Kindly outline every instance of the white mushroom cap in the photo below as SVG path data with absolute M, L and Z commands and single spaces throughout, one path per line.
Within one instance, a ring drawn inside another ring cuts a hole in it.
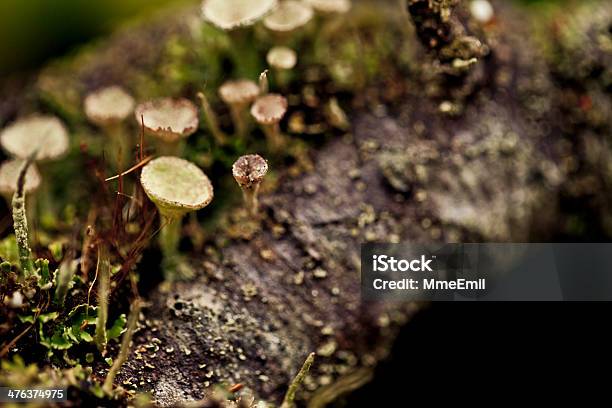
M 88 94 L 84 101 L 84 110 L 87 117 L 92 123 L 101 126 L 109 125 L 121 122 L 125 119 L 133 112 L 135 103 L 133 98 L 122 88 L 118 86 L 109 86 Z
M 494 15 L 494 11 L 493 7 L 489 1 L 485 0 L 474 0 L 470 2 L 469 8 L 472 15 L 478 22 L 485 24 L 489 22 L 493 19 Z
M 4 150 L 11 155 L 23 159 L 27 158 L 37 151 L 36 160 L 49 160 L 56 159 L 63 155 L 68 149 L 69 145 L 68 133 L 62 122 L 54 116 L 34 115 L 17 121 L 3 130 L 0 136 L 0 142 Z
M 345 13 L 349 11 L 351 7 L 351 0 L 306 0 L 306 2 L 312 6 L 316 11 L 323 13 Z
M 269 65 L 274 68 L 278 69 L 289 70 L 295 67 L 297 63 L 297 53 L 290 48 L 282 46 L 276 46 L 269 50 L 266 58 Z
M 3 163 L 0 167 L 0 193 L 5 194 L 13 194 L 17 189 L 17 180 L 19 176 L 19 173 L 24 162 L 24 159 L 13 159 Z M 39 186 L 41 182 L 41 176 L 34 163 L 31 163 L 25 175 L 24 193 L 30 193 L 36 190 Z
M 301 1 L 293 0 L 286 0 L 279 5 L 272 13 L 265 18 L 263 22 L 264 26 L 270 30 L 278 32 L 290 32 L 308 23 L 312 18 L 314 13 L 312 7 L 308 4 Z
M 259 86 L 253 81 L 245 79 L 241 79 L 235 80 L 226 81 L 219 89 L 219 95 L 224 102 L 230 104 L 248 104 L 254 101 L 259 96 L 260 90 Z
M 246 155 L 241 157 L 233 164 L 232 171 L 233 176 L 238 184 L 243 188 L 249 189 L 260 184 L 267 173 L 268 169 L 268 164 L 265 159 L 258 155 Z
M 251 108 L 251 114 L 259 124 L 268 125 L 279 123 L 287 111 L 288 103 L 286 98 L 281 95 L 275 94 L 266 94 L 268 95 L 261 96 L 257 99 Z
M 165 156 L 153 160 L 143 167 L 141 174 L 141 183 L 147 195 L 158 207 L 162 215 L 170 217 L 180 216 L 187 212 L 198 210 L 205 207 L 212 201 L 214 194 L 211 182 L 202 170 L 194 164 L 186 160 L 177 157 Z
M 232 30 L 240 27 L 252 25 L 273 9 L 277 4 L 278 0 L 204 0 L 202 3 L 202 14 L 205 19 L 214 25 L 224 30 Z
M 163 98 L 146 102 L 137 106 L 135 110 L 135 118 L 139 125 L 143 116 L 144 125 L 147 130 L 153 133 L 153 135 L 167 142 L 175 142 L 180 139 L 187 137 L 194 133 L 197 129 L 199 124 L 199 120 L 197 107 L 187 99 L 181 99 Z

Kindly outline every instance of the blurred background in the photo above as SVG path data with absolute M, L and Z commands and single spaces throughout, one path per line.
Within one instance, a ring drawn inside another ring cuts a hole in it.
M 137 18 L 146 18 L 159 9 L 167 6 L 196 3 L 196 0 L 1 0 L 0 6 L 0 76 L 37 68 L 48 59 L 71 51 L 74 47 L 109 33 L 127 21 Z
M 136 18 L 143 19 L 163 7 L 185 4 L 197 4 L 199 0 L 1 0 L 0 6 L 0 75 L 4 76 L 26 70 L 36 69 L 49 58 L 65 54 L 77 46 L 88 42 L 95 38 L 109 33 L 126 22 Z M 518 0 L 526 3 L 535 4 L 556 3 L 568 0 Z M 365 1 L 382 1 L 380 0 L 361 0 Z

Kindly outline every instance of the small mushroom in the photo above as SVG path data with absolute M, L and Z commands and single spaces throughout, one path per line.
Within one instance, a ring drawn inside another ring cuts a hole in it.
M 153 160 L 143 167 L 140 180 L 144 191 L 159 210 L 161 221 L 160 244 L 164 257 L 164 265 L 166 276 L 170 279 L 178 276 L 189 276 L 187 264 L 183 261 L 178 252 L 181 230 L 181 220 L 186 213 L 204 208 L 212 201 L 214 194 L 211 182 L 201 169 L 189 161 L 177 157 L 165 156 Z
M 278 152 L 285 146 L 285 138 L 281 133 L 279 124 L 287 111 L 288 105 L 287 99 L 281 95 L 275 94 L 269 94 L 258 97 L 251 109 L 251 114 L 262 127 L 268 141 L 269 147 L 273 152 Z
M 494 10 L 492 4 L 487 0 L 474 0 L 470 2 L 469 7 L 470 12 L 474 19 L 480 23 L 485 24 L 490 23 L 494 16 Z
M 84 101 L 84 111 L 89 121 L 103 129 L 111 139 L 112 143 L 111 153 L 115 158 L 116 163 L 120 169 L 124 166 L 125 162 L 129 160 L 129 153 L 131 149 L 131 145 L 129 139 L 129 135 L 125 134 L 122 124 L 127 117 L 133 112 L 135 103 L 133 98 L 122 88 L 118 86 L 109 86 L 93 92 L 87 95 Z
M 16 158 L 25 159 L 29 158 L 34 153 L 36 153 L 35 160 L 40 161 L 54 160 L 59 158 L 67 152 L 69 145 L 68 133 L 62 122 L 57 117 L 42 115 L 33 115 L 17 121 L 4 129 L 0 135 L 0 143 L 5 151 Z
M 266 59 L 271 68 L 275 71 L 277 80 L 280 86 L 285 86 L 289 81 L 289 71 L 293 69 L 297 63 L 297 53 L 290 48 L 283 46 L 276 46 L 269 50 Z
M 159 142 L 158 147 L 165 153 L 171 152 L 176 153 L 180 152 L 181 141 L 197 131 L 199 123 L 198 112 L 197 108 L 193 103 L 186 99 L 162 98 L 145 102 L 137 106 L 135 110 L 135 118 L 138 124 L 144 123 L 145 129 L 151 133 Z
M 0 193 L 2 194 L 10 201 L 17 188 L 17 180 L 24 161 L 23 159 L 12 159 L 3 163 L 0 167 Z M 38 189 L 41 183 L 41 177 L 39 172 L 35 165 L 31 164 L 26 172 L 24 188 L 24 192 L 27 194 L 32 193 Z
M 110 125 L 114 125 L 122 122 L 133 112 L 135 103 L 133 98 L 124 89 L 119 86 L 108 86 L 88 94 L 84 101 L 84 108 L 87 118 L 93 123 L 101 127 L 106 127 Z
M 245 204 L 249 213 L 254 216 L 258 213 L 258 194 L 261 183 L 268 170 L 268 162 L 259 155 L 246 155 L 240 157 L 233 165 L 232 170 L 232 174 L 242 191 Z
M 290 70 L 294 68 L 297 62 L 297 53 L 290 48 L 282 46 L 277 46 L 270 49 L 268 53 L 266 58 L 269 65 L 273 68 L 280 70 Z
M 277 8 L 264 19 L 263 23 L 266 28 L 276 33 L 290 33 L 305 25 L 312 20 L 314 13 L 312 7 L 308 4 L 302 1 L 292 0 L 286 0 L 280 4 Z
M 238 136 L 243 137 L 246 135 L 247 129 L 246 115 L 248 114 L 248 106 L 260 95 L 260 87 L 253 81 L 245 79 L 231 80 L 224 83 L 219 89 L 219 94 L 224 103 L 230 107 L 230 111 Z
M 255 23 L 277 6 L 278 0 L 203 0 L 201 8 L 204 19 L 223 30 L 231 30 L 252 25 Z

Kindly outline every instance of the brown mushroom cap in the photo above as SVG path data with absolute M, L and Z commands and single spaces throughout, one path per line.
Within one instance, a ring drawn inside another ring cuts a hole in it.
M 137 106 L 135 110 L 135 116 L 136 120 L 140 125 L 142 116 L 145 128 L 158 138 L 168 142 L 175 142 L 180 139 L 188 137 L 197 130 L 199 122 L 197 107 L 193 103 L 186 99 L 161 98 L 143 103 Z
M 187 212 L 198 210 L 207 206 L 212 200 L 214 195 L 213 186 L 204 172 L 194 164 L 186 160 L 177 157 L 163 156 L 153 160 L 143 167 L 141 174 L 141 183 L 147 195 L 158 207 L 163 216 L 179 216 Z
M 133 112 L 135 103 L 133 98 L 122 88 L 118 86 L 109 86 L 88 94 L 84 101 L 84 110 L 87 117 L 92 123 L 101 126 L 105 126 L 115 124 L 124 120 Z
M 216 26 L 224 30 L 232 30 L 241 27 L 252 25 L 277 6 L 278 0 L 204 0 L 201 7 L 204 19 Z
M 306 2 L 312 6 L 316 11 L 323 13 L 345 13 L 349 11 L 351 7 L 351 0 L 306 0 Z
M 260 184 L 267 173 L 268 169 L 268 162 L 259 155 L 246 155 L 241 157 L 233 164 L 232 171 L 233 176 L 238 184 L 243 188 L 249 189 L 256 185 Z
M 19 173 L 24 162 L 24 159 L 13 159 L 5 162 L 0 166 L 0 193 L 5 194 L 13 194 L 17 189 L 17 180 L 19 176 Z M 33 162 L 27 170 L 25 178 L 24 191 L 26 193 L 30 193 L 36 190 L 39 186 L 41 182 L 41 177 L 39 171 Z
M 278 32 L 290 32 L 308 23 L 312 18 L 314 13 L 312 7 L 308 4 L 301 1 L 293 0 L 286 0 L 279 5 L 272 13 L 265 18 L 263 22 L 264 26 L 270 30 Z
M 266 57 L 268 64 L 272 67 L 277 69 L 288 70 L 294 68 L 297 63 L 297 53 L 290 48 L 283 46 L 276 46 L 269 50 Z
M 259 124 L 268 125 L 279 123 L 286 113 L 288 105 L 287 99 L 281 95 L 275 94 L 268 94 L 257 98 L 257 99 L 251 108 L 251 114 Z
M 245 79 L 241 79 L 237 80 L 231 80 L 224 83 L 219 89 L 219 95 L 224 102 L 228 104 L 248 104 L 254 101 L 259 96 L 260 90 L 259 86 L 253 81 Z
M 59 158 L 68 150 L 69 144 L 68 133 L 62 122 L 54 116 L 34 115 L 17 121 L 3 130 L 0 136 L 0 142 L 4 150 L 11 155 L 22 159 L 26 159 L 37 151 L 36 160 L 50 160 Z

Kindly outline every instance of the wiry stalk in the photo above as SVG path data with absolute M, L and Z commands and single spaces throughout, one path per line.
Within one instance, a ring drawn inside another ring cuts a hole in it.
M 99 351 L 103 354 L 106 352 L 107 336 L 106 326 L 108 317 L 108 299 L 110 291 L 111 266 L 107 254 L 106 248 L 102 247 L 98 249 L 98 255 L 97 272 L 99 281 L 97 294 L 98 302 L 98 310 L 96 322 L 96 328 L 94 340 Z
M 203 92 L 199 92 L 197 96 L 200 100 L 201 104 L 206 120 L 208 126 L 216 142 L 221 145 L 225 145 L 227 142 L 227 137 L 223 131 L 219 127 L 217 115 L 213 110 L 207 98 Z
M 110 369 L 104 382 L 103 387 L 104 392 L 108 395 L 112 394 L 114 380 L 122 365 L 126 362 L 130 352 L 132 338 L 137 326 L 140 311 L 141 307 L 141 303 L 139 299 L 132 301 L 131 310 L 129 314 L 125 333 L 123 335 L 119 354 Z
M 25 277 L 28 277 L 34 274 L 33 262 L 31 256 L 31 250 L 29 246 L 28 223 L 26 213 L 26 204 L 24 187 L 27 170 L 34 160 L 36 153 L 34 153 L 24 162 L 19 172 L 17 183 L 17 188 L 13 196 L 12 203 L 12 213 L 14 225 L 14 230 L 18 247 L 19 256 L 21 267 Z
M 310 368 L 314 361 L 315 355 L 314 352 L 309 354 L 303 365 L 298 373 L 291 383 L 285 396 L 282 403 L 280 408 L 292 408 L 294 405 L 295 395 L 300 386 L 308 373 Z

